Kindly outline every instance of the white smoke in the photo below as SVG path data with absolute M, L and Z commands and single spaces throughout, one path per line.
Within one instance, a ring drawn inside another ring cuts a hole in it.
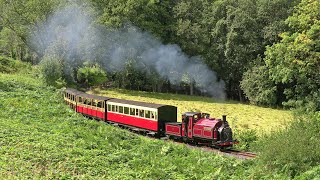
M 172 44 L 164 45 L 156 38 L 147 32 L 143 32 L 136 27 L 129 25 L 121 29 L 110 29 L 93 24 L 93 20 L 90 15 L 85 9 L 77 6 L 71 6 L 57 11 L 44 23 L 33 38 L 31 42 L 37 45 L 38 49 L 46 54 L 52 54 L 57 53 L 58 48 L 65 61 L 75 66 L 79 66 L 84 61 L 91 60 L 99 63 L 109 71 L 118 71 L 123 70 L 127 61 L 133 59 L 137 62 L 136 67 L 145 70 L 150 73 L 155 70 L 161 77 L 169 80 L 171 84 L 178 85 L 187 79 L 189 83 L 194 82 L 195 87 L 199 90 L 212 96 L 218 98 L 225 98 L 224 85 L 224 81 L 218 81 L 215 72 L 211 71 L 202 61 L 200 57 L 190 57 L 182 52 L 181 48 L 177 45 Z

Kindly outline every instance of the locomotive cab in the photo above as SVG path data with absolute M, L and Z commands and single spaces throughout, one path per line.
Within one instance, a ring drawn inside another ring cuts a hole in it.
M 202 116 L 200 112 L 187 112 L 183 114 L 182 115 L 182 136 L 185 137 L 192 138 L 193 136 L 193 132 L 192 132 L 194 124 L 200 119 L 201 119 Z

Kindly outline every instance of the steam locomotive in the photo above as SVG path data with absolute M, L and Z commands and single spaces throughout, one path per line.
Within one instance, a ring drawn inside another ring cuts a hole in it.
M 168 105 L 149 103 L 112 98 L 108 97 L 89 94 L 68 87 L 64 92 L 64 100 L 69 106 L 77 112 L 89 117 L 105 121 L 114 125 L 124 126 L 133 130 L 157 137 L 166 137 L 190 143 L 201 144 L 222 149 L 230 147 L 239 142 L 233 139 L 232 135 L 232 131 L 224 115 L 222 119 L 210 118 L 210 114 L 197 112 L 187 112 L 182 114 L 181 122 L 177 122 L 177 107 Z

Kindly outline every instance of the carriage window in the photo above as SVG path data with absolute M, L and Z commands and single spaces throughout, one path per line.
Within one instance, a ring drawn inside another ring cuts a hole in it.
M 130 115 L 135 115 L 135 108 L 130 108 Z
M 139 115 L 140 117 L 144 117 L 144 110 L 139 110 Z
M 84 98 L 83 104 L 87 104 L 87 99 Z
M 82 97 L 79 97 L 79 103 L 82 103 Z
M 119 106 L 119 113 L 123 113 L 123 107 L 121 106 Z
M 92 101 L 92 106 L 96 106 L 97 105 L 96 101 Z
M 118 106 L 116 104 L 115 108 L 115 112 L 118 112 Z
M 108 111 L 111 111 L 111 106 L 112 105 L 108 104 Z
M 87 104 L 91 106 L 92 102 L 91 98 L 90 100 L 89 98 L 87 101 Z
M 151 117 L 152 119 L 156 119 L 156 113 L 155 112 L 151 112 Z
M 128 107 L 124 107 L 124 112 L 125 114 L 129 114 L 129 108 Z
M 138 116 L 139 114 L 139 109 L 136 109 L 136 111 L 135 115 Z
M 146 118 L 150 118 L 151 114 L 150 111 L 145 111 L 145 116 Z
M 100 100 L 97 104 L 97 107 L 102 108 L 102 102 Z
M 105 103 L 106 102 L 102 101 L 102 106 L 100 107 L 105 108 Z
M 115 112 L 115 105 L 112 105 L 112 110 L 111 111 Z

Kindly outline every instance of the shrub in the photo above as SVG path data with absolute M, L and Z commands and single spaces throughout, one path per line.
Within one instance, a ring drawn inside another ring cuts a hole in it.
M 237 149 L 246 151 L 250 151 L 252 144 L 256 142 L 258 139 L 257 133 L 256 130 L 252 129 L 248 130 L 246 130 L 240 131 L 235 133 L 235 140 L 236 138 L 239 142 L 239 144 L 235 146 Z
M 22 70 L 28 67 L 28 64 L 26 63 L 24 63 L 18 60 L 14 60 L 14 59 L 2 56 L 0 56 L 0 72 L 5 73 L 14 73 Z
M 107 77 L 106 73 L 100 66 L 96 64 L 91 66 L 87 64 L 84 64 L 85 66 L 78 69 L 77 74 L 77 76 L 78 82 L 86 86 L 90 86 L 99 85 L 107 81 Z
M 274 105 L 277 103 L 277 99 L 276 92 L 277 89 L 274 83 L 269 79 L 268 70 L 266 66 L 261 65 L 257 65 L 243 74 L 243 79 L 241 82 L 241 87 L 245 94 L 252 104 L 270 105 Z
M 290 126 L 286 129 L 275 132 L 261 139 L 257 144 L 256 148 L 260 153 L 260 160 L 270 168 L 274 168 L 284 172 L 288 173 L 292 176 L 297 175 L 315 166 L 318 166 L 320 161 L 320 133 L 320 116 L 311 115 L 313 116 L 301 117 L 296 117 L 296 120 L 292 122 Z
M 42 76 L 47 84 L 50 85 L 57 86 L 57 83 L 56 83 L 58 80 L 63 78 L 63 69 L 62 65 L 58 59 L 46 57 L 40 62 L 40 71 Z

